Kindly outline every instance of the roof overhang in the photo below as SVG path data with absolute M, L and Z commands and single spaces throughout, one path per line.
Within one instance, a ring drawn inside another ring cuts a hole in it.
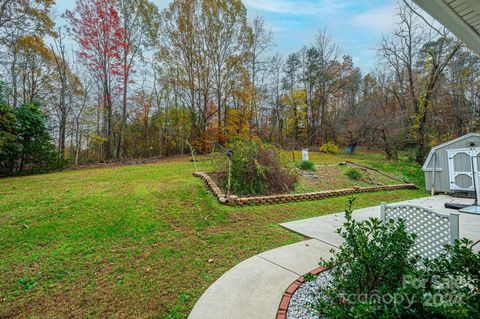
M 455 35 L 466 44 L 466 46 L 475 52 L 480 56 L 480 0 L 413 0 L 416 4 L 451 31 Z

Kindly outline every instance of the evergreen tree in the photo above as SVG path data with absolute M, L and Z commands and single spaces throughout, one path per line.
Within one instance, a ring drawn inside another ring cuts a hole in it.
M 27 170 L 31 171 L 35 170 L 50 169 L 60 167 L 62 163 L 59 158 L 46 127 L 46 117 L 40 110 L 39 104 L 34 102 L 25 104 L 18 108 L 14 108 L 4 102 L 0 102 L 0 174 L 6 175 Z

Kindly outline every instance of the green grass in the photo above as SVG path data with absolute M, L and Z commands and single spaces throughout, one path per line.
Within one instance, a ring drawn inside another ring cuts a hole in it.
M 227 270 L 244 259 L 263 251 L 302 240 L 300 236 L 281 228 L 278 224 L 286 221 L 316 216 L 344 210 L 347 198 L 343 197 L 317 201 L 269 206 L 227 207 L 220 205 L 206 189 L 200 179 L 192 177 L 193 163 L 181 159 L 153 164 L 59 172 L 50 174 L 0 179 L 0 317 L 71 317 L 185 318 L 205 289 Z M 423 190 L 402 190 L 358 195 L 357 207 L 371 206 L 382 201 L 391 202 L 427 195 Z M 421 170 L 418 166 L 404 162 L 384 162 L 378 154 L 355 155 L 355 160 L 376 165 L 389 172 L 400 171 L 416 179 L 420 177 Z M 326 155 L 314 154 L 312 159 L 317 163 L 336 162 L 343 160 L 346 155 Z M 206 169 L 209 162 L 199 162 L 200 169 Z
M 361 153 L 350 155 L 343 153 L 333 155 L 316 152 L 309 152 L 310 161 L 317 167 L 313 172 L 317 177 L 317 179 L 313 179 L 306 177 L 300 177 L 293 193 L 301 193 L 337 189 L 350 188 L 355 186 L 366 187 L 381 185 L 391 185 L 403 183 L 402 181 L 417 184 L 420 188 L 424 188 L 424 174 L 418 165 L 407 160 L 403 157 L 396 161 L 386 161 L 382 153 L 370 151 L 362 150 Z M 377 169 L 388 174 L 386 176 L 372 170 L 365 170 L 349 165 L 337 165 L 345 161 L 349 161 L 369 167 Z M 290 151 L 286 155 L 292 165 L 298 164 L 298 158 L 301 158 L 301 153 L 297 151 L 294 156 Z M 353 172 L 359 172 L 361 176 L 348 177 Z M 396 177 L 394 180 L 390 177 Z

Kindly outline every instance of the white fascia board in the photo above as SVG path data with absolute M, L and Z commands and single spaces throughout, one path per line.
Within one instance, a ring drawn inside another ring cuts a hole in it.
M 471 50 L 480 55 L 480 34 L 475 31 L 471 26 L 457 15 L 446 3 L 441 0 L 413 0 L 416 4 L 451 31 L 455 35 L 467 45 Z M 479 2 L 480 0 L 474 0 Z

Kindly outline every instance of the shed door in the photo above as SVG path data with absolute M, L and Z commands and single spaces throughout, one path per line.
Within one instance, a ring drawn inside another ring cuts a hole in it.
M 475 178 L 478 186 L 480 181 L 478 171 L 479 163 L 480 149 L 455 149 L 453 150 L 447 150 L 448 154 L 449 177 L 450 189 L 458 191 L 474 191 L 474 183 L 472 173 L 472 163 L 473 165 L 473 169 L 476 174 Z

